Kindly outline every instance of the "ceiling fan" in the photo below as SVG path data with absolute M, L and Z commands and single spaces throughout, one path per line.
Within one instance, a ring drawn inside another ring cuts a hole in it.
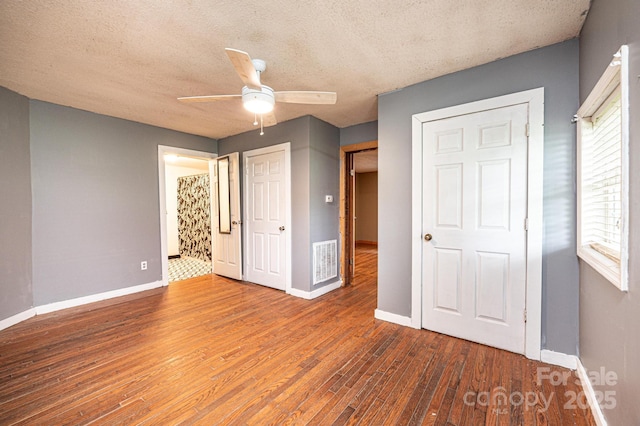
M 236 49 L 226 48 L 225 50 L 234 67 L 245 85 L 242 89 L 241 94 L 231 95 L 216 95 L 179 97 L 178 100 L 184 102 L 210 102 L 241 99 L 244 107 L 254 114 L 254 125 L 258 124 L 258 116 L 260 117 L 261 135 L 265 134 L 262 127 L 278 124 L 273 111 L 275 102 L 280 102 L 304 104 L 335 104 L 337 100 L 337 94 L 333 92 L 313 91 L 274 91 L 271 87 L 261 84 L 260 75 L 266 70 L 266 64 L 264 60 L 256 59 L 251 59 L 248 53 Z

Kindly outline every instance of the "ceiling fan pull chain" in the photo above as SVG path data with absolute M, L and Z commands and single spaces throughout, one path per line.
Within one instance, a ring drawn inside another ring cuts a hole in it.
M 263 116 L 264 115 L 260 114 L 260 124 L 261 130 L 260 134 L 261 136 L 264 135 L 263 126 Z
M 253 124 L 254 126 L 258 125 L 257 119 L 257 115 L 258 114 L 254 113 L 254 120 Z

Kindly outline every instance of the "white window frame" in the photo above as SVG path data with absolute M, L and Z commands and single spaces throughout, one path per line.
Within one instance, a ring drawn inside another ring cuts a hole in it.
M 576 114 L 577 122 L 577 255 L 619 289 L 623 291 L 628 291 L 628 246 L 629 224 L 629 98 L 628 47 L 624 44 L 613 57 L 612 61 Z M 583 240 L 582 207 L 582 127 L 591 122 L 591 117 L 598 112 L 603 104 L 618 87 L 620 85 L 621 101 L 621 135 L 622 139 L 621 152 L 622 161 L 621 176 L 621 215 L 622 219 L 620 251 L 620 260 L 619 264 L 593 248 Z

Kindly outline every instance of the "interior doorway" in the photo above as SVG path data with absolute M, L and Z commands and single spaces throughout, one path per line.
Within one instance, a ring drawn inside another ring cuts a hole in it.
M 211 177 L 209 173 L 209 162 L 218 156 L 216 154 L 166 146 L 158 146 L 159 191 L 159 203 L 161 223 L 161 243 L 162 277 L 163 286 L 171 282 L 211 273 L 211 257 L 213 241 L 209 213 L 210 209 L 202 204 L 210 203 L 209 184 Z M 203 191 L 209 194 L 206 201 L 202 195 Z M 169 266 L 171 261 L 171 273 Z
M 377 176 L 377 141 L 370 141 L 341 147 L 340 206 L 341 262 L 341 268 L 343 287 L 354 284 L 357 270 L 356 265 L 358 261 L 356 246 L 364 246 L 377 252 Z

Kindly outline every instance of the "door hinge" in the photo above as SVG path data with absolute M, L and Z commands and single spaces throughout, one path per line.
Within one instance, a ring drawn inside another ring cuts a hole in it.
M 349 259 L 349 265 L 353 265 L 353 259 Z
M 529 224 L 528 217 L 526 217 L 524 223 L 524 227 L 525 231 L 528 231 Z
M 353 169 L 351 170 L 350 171 L 350 176 L 353 176 L 351 177 L 355 176 L 355 170 Z
M 527 312 L 526 307 L 523 312 L 523 319 L 526 324 L 527 321 Z
M 530 127 L 529 123 L 526 123 L 525 128 L 525 133 L 528 138 L 530 135 Z

